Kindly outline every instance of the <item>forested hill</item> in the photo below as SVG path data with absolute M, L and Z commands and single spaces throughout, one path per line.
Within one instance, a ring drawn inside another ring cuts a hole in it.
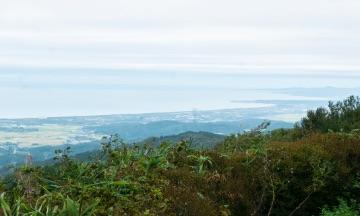
M 176 144 L 182 142 L 186 142 L 191 148 L 200 149 L 209 149 L 213 148 L 218 144 L 222 143 L 225 140 L 226 136 L 207 132 L 199 132 L 187 131 L 189 132 L 181 133 L 176 135 L 156 137 L 151 137 L 141 141 L 130 144 L 125 145 L 137 146 L 157 147 L 164 143 L 172 144 Z M 77 154 L 71 157 L 81 161 L 87 161 L 97 157 L 101 154 L 101 150 L 96 150 L 92 151 L 89 151 Z M 49 164 L 53 163 L 53 160 L 48 160 L 41 163 Z M 118 135 L 114 135 L 118 138 L 116 139 L 122 139 Z M 114 139 L 114 136 L 111 138 Z M 126 143 L 121 143 L 124 144 Z
M 305 117 L 291 129 L 266 130 L 270 123 L 265 122 L 252 130 L 226 137 L 212 148 L 194 148 L 186 139 L 171 145 L 165 138 L 152 139 L 154 145 L 127 145 L 116 136 L 111 136 L 103 140 L 102 149 L 97 157 L 87 161 L 79 161 L 69 157 L 69 149 L 56 151 L 55 164 L 46 166 L 35 166 L 28 160 L 26 164 L 1 181 L 0 187 L 2 215 L 198 215 L 203 216 L 255 215 L 297 216 L 308 215 L 335 216 L 357 216 L 360 212 L 360 98 L 353 96 L 339 102 L 330 102 L 328 107 L 309 111 Z
M 141 142 L 140 142 L 136 144 L 143 145 L 156 146 L 160 146 L 161 143 L 167 142 L 175 144 L 180 142 L 183 141 L 189 142 L 190 145 L 195 148 L 201 148 L 205 149 L 212 148 L 216 145 L 224 141 L 224 140 L 226 136 L 207 132 L 195 132 L 190 131 L 176 135 L 157 137 L 151 137 Z

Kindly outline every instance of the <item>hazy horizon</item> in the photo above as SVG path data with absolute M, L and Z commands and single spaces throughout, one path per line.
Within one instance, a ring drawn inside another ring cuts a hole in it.
M 180 111 L 196 109 L 203 110 L 214 109 L 238 108 L 242 105 L 230 102 L 242 100 L 302 99 L 321 100 L 337 99 L 349 93 L 334 96 L 333 92 L 319 96 L 309 95 L 290 95 L 285 92 L 274 92 L 270 89 L 331 87 L 340 88 L 354 88 L 354 95 L 360 86 L 360 27 L 360 2 L 356 0 L 336 1 L 327 0 L 292 2 L 284 0 L 227 1 L 199 0 L 168 1 L 162 0 L 147 1 L 143 0 L 125 1 L 107 0 L 103 1 L 67 0 L 52 2 L 45 0 L 28 1 L 14 0 L 4 0 L 0 8 L 0 98 L 2 102 L 0 118 L 66 116 Z
M 0 97 L 4 103 L 1 109 L 0 118 L 54 117 L 61 116 L 77 116 L 150 113 L 201 110 L 211 110 L 241 108 L 251 108 L 272 106 L 265 101 L 278 100 L 337 100 L 352 94 L 359 94 L 358 77 L 320 76 L 316 77 L 308 75 L 297 76 L 236 74 L 204 74 L 176 72 L 171 73 L 163 72 L 152 72 L 152 76 L 145 76 L 150 71 L 123 71 L 95 70 L 84 70 L 80 71 L 59 69 L 38 69 L 32 70 L 24 69 L 19 71 L 4 72 L 0 74 Z M 264 103 L 255 103 L 256 100 L 264 100 Z M 299 88 L 304 90 L 298 92 L 293 90 Z

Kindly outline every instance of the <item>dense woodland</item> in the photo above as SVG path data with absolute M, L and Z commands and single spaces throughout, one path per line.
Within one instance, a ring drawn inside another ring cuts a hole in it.
M 335 103 L 330 102 L 328 107 L 311 111 L 292 129 L 281 129 L 270 132 L 266 130 L 270 123 L 266 122 L 249 132 L 230 135 L 211 149 L 197 148 L 189 141 L 184 140 L 177 143 L 164 143 L 155 146 L 145 145 L 127 145 L 116 135 L 102 139 L 102 149 L 91 160 L 79 161 L 69 156 L 70 149 L 56 150 L 55 164 L 44 166 L 34 166 L 31 161 L 0 181 L 0 189 L 1 215 L 166 215 L 224 215 L 302 215 L 347 216 L 359 215 L 360 209 L 360 98 L 351 96 L 343 101 Z

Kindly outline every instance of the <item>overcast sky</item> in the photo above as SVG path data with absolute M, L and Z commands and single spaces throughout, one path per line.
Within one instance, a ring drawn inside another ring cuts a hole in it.
M 360 0 L 304 0 L 298 1 L 280 0 L 119 0 L 0 0 L 0 99 L 6 103 L 2 116 L 24 116 L 116 113 L 134 111 L 134 106 L 143 107 L 136 112 L 152 111 L 185 110 L 207 104 L 212 99 L 211 105 L 234 99 L 236 100 L 244 96 L 229 93 L 229 89 L 265 87 L 276 88 L 296 86 L 305 87 L 324 86 L 347 87 L 359 87 L 360 73 Z M 94 105 L 90 102 L 96 99 L 100 103 L 110 103 L 103 98 L 121 95 L 128 105 L 126 109 L 119 103 L 109 108 L 98 105 L 91 110 L 83 108 Z M 33 107 L 25 112 L 21 107 L 29 104 L 28 100 L 37 101 Z M 139 100 L 155 99 L 144 104 L 132 102 L 137 96 Z M 167 107 L 160 108 L 152 105 L 167 101 Z M 190 94 L 192 100 L 199 103 L 184 103 Z M 184 91 L 185 86 L 189 92 L 179 97 L 179 91 Z M 210 92 L 216 92 L 218 98 L 209 96 Z M 207 99 L 207 103 L 200 100 L 205 94 Z M 220 94 L 219 89 L 230 88 Z M 204 93 L 193 93 L 200 88 Z M 177 102 L 169 102 L 169 98 L 174 98 Z M 52 107 L 50 103 L 56 104 L 57 110 Z M 204 108 L 213 108 L 216 106 L 204 106 Z M 79 106 L 71 106 L 77 102 Z
M 0 0 L 0 66 L 7 66 L 114 68 L 138 68 L 175 69 L 204 71 L 223 69 L 239 72 L 243 69 L 273 69 L 301 69 L 305 71 L 343 71 L 347 73 L 358 73 L 360 66 L 360 0 L 304 0 L 300 1 L 278 0 L 256 0 L 252 1 L 232 0 L 130 0 L 63 0 L 59 1 L 39 0 Z M 284 73 L 293 73 L 289 70 Z

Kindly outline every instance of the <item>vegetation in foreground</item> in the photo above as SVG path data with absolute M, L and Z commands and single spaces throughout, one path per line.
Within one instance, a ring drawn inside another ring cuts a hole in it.
M 157 147 L 143 146 L 130 146 L 125 144 L 115 135 L 103 140 L 101 152 L 93 160 L 85 162 L 77 161 L 69 157 L 69 149 L 57 151 L 56 164 L 42 167 L 33 166 L 29 163 L 2 180 L 0 186 L 0 202 L 2 210 L 1 215 L 171 215 L 298 215 L 347 216 L 360 215 L 360 98 L 351 97 L 342 102 L 330 103 L 328 109 L 320 108 L 314 111 L 309 111 L 307 116 L 293 129 L 282 129 L 270 132 L 263 130 L 268 126 L 266 122 L 254 130 L 241 134 L 231 135 L 212 149 L 192 148 L 190 142 L 182 141 L 176 144 L 164 143 Z

